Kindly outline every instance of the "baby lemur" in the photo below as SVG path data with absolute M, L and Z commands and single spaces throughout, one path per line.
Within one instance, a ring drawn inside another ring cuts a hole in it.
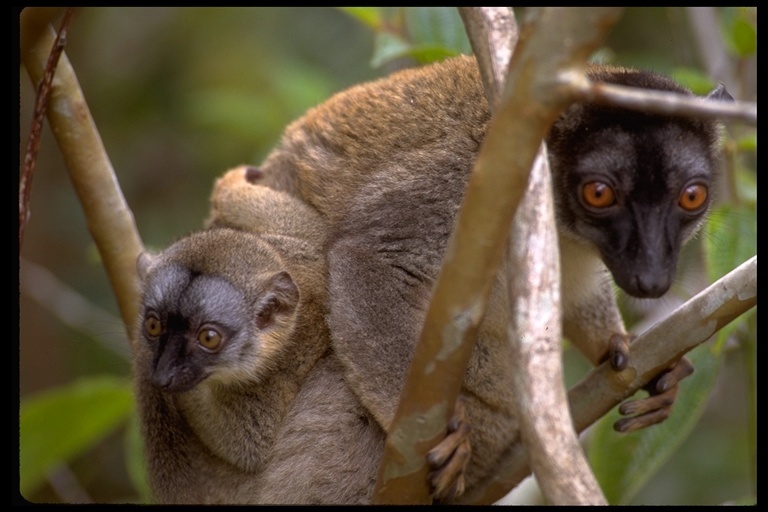
M 293 197 L 266 188 L 249 186 L 249 233 L 219 219 L 216 226 L 181 239 L 158 255 L 141 255 L 138 265 L 144 291 L 135 358 L 136 383 L 153 498 L 162 503 L 368 503 L 384 441 L 383 433 L 345 384 L 338 361 L 332 357 L 326 323 L 326 292 L 325 259 L 319 250 L 327 229 L 318 215 Z M 327 466 L 332 477 L 316 470 Z M 304 449 L 296 449 L 296 439 L 302 440 Z
M 369 504 L 386 435 L 348 386 L 340 363 L 333 353 L 325 320 L 327 299 L 324 255 L 321 251 L 328 230 L 318 213 L 291 195 L 245 182 L 242 169 L 236 169 L 218 180 L 212 198 L 212 213 L 207 229 L 183 238 L 158 255 L 142 254 L 137 264 L 144 292 L 135 353 L 136 384 L 153 498 L 162 503 L 246 503 Z M 440 460 L 432 480 L 437 497 L 453 496 L 462 476 L 459 469 Z
M 348 383 L 382 428 L 389 428 L 466 184 L 489 124 L 490 114 L 475 59 L 460 56 L 431 66 L 402 71 L 386 78 L 342 91 L 289 125 L 277 146 L 258 168 L 259 183 L 298 197 L 321 215 L 330 229 L 327 248 L 329 278 L 328 321 L 334 349 L 343 363 Z M 567 109 L 554 124 L 546 139 L 553 178 L 561 258 L 564 333 L 594 365 L 608 358 L 617 370 L 627 365 L 628 336 L 615 301 L 609 271 L 622 289 L 634 297 L 650 298 L 662 296 L 673 282 L 679 249 L 701 226 L 711 201 L 718 156 L 718 126 L 714 121 L 654 115 L 592 104 L 577 104 Z M 460 393 L 472 425 L 472 456 L 466 470 L 466 488 L 482 485 L 497 469 L 497 463 L 514 440 L 516 430 L 507 362 L 511 356 L 505 329 L 510 312 L 504 282 L 515 269 L 502 263 Z M 661 421 L 668 413 L 680 379 L 689 374 L 689 366 L 678 364 L 650 389 L 652 396 L 629 404 L 622 412 L 637 415 L 618 422 L 618 430 L 633 430 Z M 630 86 L 692 94 L 668 78 L 646 71 L 595 65 L 587 69 L 591 80 Z M 731 99 L 721 86 L 707 97 L 720 100 Z

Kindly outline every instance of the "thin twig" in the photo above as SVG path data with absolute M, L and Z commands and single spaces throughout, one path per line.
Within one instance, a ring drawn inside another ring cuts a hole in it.
M 57 65 L 66 43 L 67 32 L 74 13 L 74 8 L 67 8 L 63 17 L 60 28 L 50 53 L 45 68 L 44 75 L 37 88 L 33 119 L 20 179 L 19 192 L 19 249 L 20 251 L 26 225 L 29 218 L 29 201 L 37 154 L 40 148 L 43 120 L 47 110 L 51 90 L 51 86 Z
M 129 334 L 138 313 L 138 294 L 135 262 L 143 247 L 133 216 L 120 189 L 119 184 L 70 62 L 65 51 L 60 57 L 47 111 L 48 121 L 61 151 L 68 173 L 83 209 L 90 234 L 95 242 L 116 297 L 124 325 Z M 48 49 L 54 44 L 55 34 L 47 22 L 43 8 L 29 7 L 22 12 L 21 21 L 20 46 L 22 61 L 33 83 L 38 83 L 43 77 Z
M 691 96 L 686 96 L 676 93 L 653 90 L 647 90 L 612 84 L 590 82 L 590 81 L 572 74 L 573 79 L 567 80 L 575 99 L 579 101 L 592 101 L 597 103 L 658 114 L 705 118 L 714 118 L 738 120 L 755 126 L 757 121 L 757 112 L 756 103 L 740 101 L 729 102 L 709 100 L 703 97 Z

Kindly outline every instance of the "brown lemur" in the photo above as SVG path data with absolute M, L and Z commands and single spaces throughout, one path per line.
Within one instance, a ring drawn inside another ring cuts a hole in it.
M 212 214 L 206 230 L 182 238 L 158 255 L 143 254 L 137 262 L 143 290 L 141 317 L 136 331 L 135 377 L 153 499 L 162 503 L 369 503 L 386 435 L 348 386 L 340 363 L 333 353 L 325 321 L 327 300 L 325 259 L 322 250 L 328 230 L 322 218 L 313 209 L 289 194 L 245 182 L 239 169 L 219 178 L 212 197 Z M 436 497 L 451 496 L 460 483 L 462 460 L 435 466 Z
M 315 209 L 328 225 L 327 254 L 329 289 L 327 318 L 334 350 L 343 363 L 347 382 L 384 431 L 389 428 L 469 174 L 489 126 L 490 113 L 474 58 L 459 56 L 434 65 L 408 70 L 342 91 L 289 125 L 278 144 L 253 175 L 260 184 L 293 195 Z M 718 158 L 718 126 L 714 121 L 654 115 L 592 104 L 575 104 L 558 118 L 546 139 L 553 178 L 561 258 L 564 335 L 595 365 L 608 358 L 617 371 L 627 365 L 629 338 L 618 310 L 609 274 L 631 297 L 654 298 L 666 293 L 673 280 L 680 247 L 698 231 L 711 201 Z M 488 481 L 516 436 L 515 417 L 506 362 L 511 355 L 506 336 L 509 303 L 504 282 L 515 269 L 502 263 L 460 393 L 472 426 L 472 454 L 464 475 L 467 491 Z M 679 381 L 693 370 L 686 361 L 664 371 L 649 387 L 650 397 L 625 404 L 622 413 L 635 415 L 617 423 L 618 430 L 634 430 L 662 421 L 670 411 Z M 595 65 L 587 70 L 591 80 L 691 94 L 669 78 L 646 71 Z M 720 86 L 707 97 L 727 101 L 731 96 Z

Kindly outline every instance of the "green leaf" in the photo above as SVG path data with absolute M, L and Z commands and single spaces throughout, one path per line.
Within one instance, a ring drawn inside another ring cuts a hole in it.
M 374 7 L 338 7 L 338 9 L 348 14 L 373 30 L 379 30 L 383 24 L 383 17 L 380 8 Z
M 684 68 L 677 68 L 670 73 L 673 79 L 685 87 L 691 90 L 694 94 L 701 95 L 705 95 L 713 89 L 715 85 L 706 74 L 700 71 L 692 68 Z
M 720 278 L 749 259 L 756 254 L 756 241 L 757 235 L 756 212 L 753 206 L 745 203 L 741 203 L 737 205 L 726 204 L 713 209 L 705 225 L 705 236 L 706 268 L 708 279 L 712 282 Z M 719 333 L 717 347 L 720 351 L 731 330 L 738 327 L 739 322 L 732 322 L 724 327 Z
M 412 7 L 407 9 L 405 22 L 412 44 L 417 47 L 421 46 L 441 49 L 448 54 L 471 53 L 471 46 L 466 35 L 465 29 L 457 8 L 453 7 Z
M 746 57 L 755 53 L 757 44 L 756 41 L 756 30 L 754 26 L 746 20 L 742 18 L 735 18 L 726 32 L 726 41 L 730 49 L 739 57 Z
M 757 221 L 756 211 L 752 205 L 741 203 L 737 205 L 728 204 L 720 205 L 712 210 L 705 225 L 704 244 L 707 257 L 706 262 L 708 279 L 712 282 L 723 276 L 756 254 L 757 232 L 756 219 Z
M 404 29 L 397 20 L 385 20 L 383 13 L 379 12 L 378 25 L 374 27 L 375 34 L 373 55 L 371 61 L 372 67 L 379 67 L 398 58 L 409 57 L 420 63 L 425 64 L 463 53 L 471 55 L 471 48 L 460 16 L 457 9 L 453 7 L 409 7 L 397 12 L 398 16 L 403 15 Z
M 687 355 L 696 368 L 694 374 L 681 382 L 677 399 L 670 417 L 663 423 L 630 434 L 619 434 L 613 430 L 613 423 L 621 417 L 616 410 L 605 416 L 592 430 L 588 453 L 592 467 L 609 503 L 614 504 L 626 504 L 670 458 L 694 428 L 705 407 L 720 367 L 721 358 L 715 356 L 710 347 L 702 346 Z
M 48 471 L 57 464 L 70 460 L 86 451 L 128 418 L 133 411 L 133 395 L 130 380 L 112 376 L 82 378 L 68 385 L 22 400 L 20 411 L 20 490 L 22 494 L 28 494 L 44 481 Z
M 411 48 L 408 42 L 397 36 L 388 32 L 379 32 L 374 39 L 374 47 L 373 54 L 371 58 L 371 66 L 377 68 L 395 59 L 405 56 Z

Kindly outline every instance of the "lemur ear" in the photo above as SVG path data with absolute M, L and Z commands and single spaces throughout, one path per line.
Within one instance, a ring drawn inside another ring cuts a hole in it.
M 259 329 L 263 329 L 267 328 L 273 324 L 279 315 L 289 315 L 294 312 L 298 305 L 299 299 L 299 291 L 295 283 L 289 274 L 285 271 L 281 271 L 272 276 L 266 285 L 265 290 L 259 298 L 256 307 L 256 321 Z
M 709 92 L 705 98 L 720 101 L 734 101 L 734 99 L 722 83 L 719 83 L 716 88 Z
M 142 251 L 137 258 L 136 265 L 136 269 L 139 277 L 142 281 L 145 279 L 157 258 L 156 256 L 149 253 L 145 251 Z

